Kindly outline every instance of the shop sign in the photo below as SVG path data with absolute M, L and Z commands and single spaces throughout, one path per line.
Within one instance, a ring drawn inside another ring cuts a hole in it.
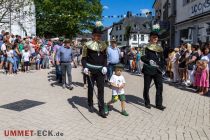
M 199 2 L 192 5 L 191 8 L 191 16 L 195 16 L 201 14 L 205 12 L 210 11 L 210 0 L 203 0 Z

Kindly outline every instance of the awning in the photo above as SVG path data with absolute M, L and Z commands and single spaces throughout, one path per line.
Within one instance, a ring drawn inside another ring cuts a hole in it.
M 193 21 L 199 21 L 201 19 L 210 19 L 208 18 L 210 15 L 210 11 L 206 12 L 202 14 L 196 15 L 198 16 L 191 17 L 191 18 L 184 21 L 183 21 L 176 23 L 175 22 L 175 26 L 178 26 L 184 24 L 189 23 Z

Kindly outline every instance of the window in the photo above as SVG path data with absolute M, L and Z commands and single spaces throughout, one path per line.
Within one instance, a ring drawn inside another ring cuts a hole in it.
M 142 41 L 146 40 L 144 39 L 144 35 L 141 35 L 141 41 Z
M 116 31 L 118 31 L 118 26 L 116 26 Z
M 116 36 L 116 41 L 118 41 L 118 36 Z
M 183 0 L 183 4 L 184 6 L 188 4 L 189 2 L 190 4 L 190 0 Z
M 120 31 L 122 28 L 120 24 L 119 29 Z
M 135 35 L 137 34 L 133 35 L 133 40 L 136 41 L 137 41 L 137 35 Z
M 122 41 L 122 35 L 119 36 L 119 41 Z
M 134 29 L 138 28 L 137 27 L 136 23 L 135 25 L 134 23 Z
M 124 41 L 127 41 L 126 35 L 124 35 Z

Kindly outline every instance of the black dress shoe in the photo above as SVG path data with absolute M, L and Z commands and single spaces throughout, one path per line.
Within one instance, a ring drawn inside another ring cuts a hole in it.
M 93 113 L 94 111 L 94 107 L 93 106 L 89 106 L 89 110 L 88 108 L 89 112 Z
M 163 106 L 156 106 L 157 109 L 164 111 L 164 109 L 167 107 Z
M 106 112 L 100 111 L 99 114 L 102 118 L 107 118 L 107 115 L 104 113 Z
M 69 90 L 73 90 L 73 87 L 71 86 L 70 85 Z
M 151 109 L 151 105 L 147 104 L 145 104 L 145 107 L 149 109 Z

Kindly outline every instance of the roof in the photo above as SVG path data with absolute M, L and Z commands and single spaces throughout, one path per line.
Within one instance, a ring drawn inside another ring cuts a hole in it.
M 106 27 L 102 30 L 104 31 L 108 30 L 112 28 L 112 26 L 108 26 L 110 27 Z
M 119 22 L 115 22 L 114 21 L 113 26 L 116 25 L 123 24 L 125 18 L 121 19 Z M 127 17 L 126 16 L 126 18 L 127 18 Z
M 137 29 L 133 29 L 132 28 L 131 33 L 135 33 L 138 32 L 138 28 L 140 28 L 140 32 L 143 33 L 150 33 L 150 30 L 145 28 L 143 25 L 144 23 L 148 21 L 149 20 L 145 17 L 132 16 L 128 18 L 128 17 L 122 19 L 118 22 L 117 23 L 113 23 L 113 27 L 116 25 L 122 24 L 126 26 L 135 24 L 137 25 Z
M 157 1 L 157 0 L 155 0 L 152 7 L 153 9 L 155 5 Z

